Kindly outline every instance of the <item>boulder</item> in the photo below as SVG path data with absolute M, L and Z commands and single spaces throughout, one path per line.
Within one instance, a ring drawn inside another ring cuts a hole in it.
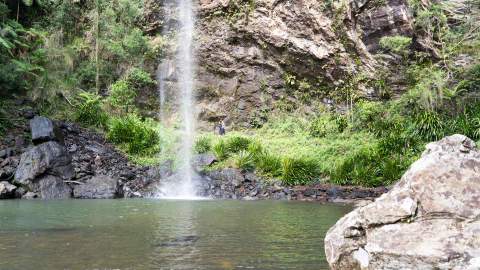
M 117 180 L 109 176 L 103 175 L 97 175 L 90 179 L 85 183 L 80 185 L 75 186 L 73 190 L 73 194 L 75 198 L 86 199 L 111 199 L 116 198 L 121 196 L 120 191 L 121 190 Z
M 71 197 L 72 193 L 72 189 L 65 183 L 61 177 L 48 174 L 38 179 L 30 186 L 32 190 L 37 191 L 35 192 L 40 194 L 40 198 L 47 200 L 58 199 L 67 199 Z
M 14 182 L 24 185 L 28 185 L 35 181 L 36 178 L 44 174 L 54 175 L 66 179 L 70 179 L 74 174 L 73 168 L 71 164 L 71 158 L 63 147 L 59 143 L 51 141 L 33 147 L 29 149 L 24 153 L 21 156 L 20 162 L 15 173 Z
M 198 172 L 202 171 L 205 168 L 203 167 L 209 166 L 218 161 L 214 154 L 208 153 L 206 154 L 199 154 L 194 156 L 192 160 L 192 165 L 194 169 Z
M 63 145 L 64 141 L 63 136 L 60 129 L 54 125 L 54 123 L 49 119 L 45 117 L 41 116 L 36 116 L 30 120 L 30 125 L 32 136 L 32 142 L 37 145 L 45 142 L 52 141 L 56 141 Z
M 1 183 L 0 181 L 0 199 L 4 199 L 11 198 L 15 196 L 15 191 L 17 187 L 14 185 L 13 185 L 6 181 L 2 181 Z
M 402 178 L 390 191 L 371 203 L 356 209 L 338 221 L 328 232 L 325 238 L 325 247 L 326 257 L 332 269 L 451 269 L 455 270 L 468 269 L 480 269 L 480 152 L 476 149 L 473 141 L 462 135 L 454 135 L 428 145 L 421 158 L 412 165 Z

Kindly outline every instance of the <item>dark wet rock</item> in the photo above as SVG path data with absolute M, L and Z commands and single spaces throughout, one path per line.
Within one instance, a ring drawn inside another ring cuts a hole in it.
M 111 199 L 121 197 L 121 188 L 119 185 L 117 180 L 109 176 L 103 175 L 97 175 L 85 182 L 86 183 L 74 186 L 73 191 L 74 198 L 87 199 Z
M 15 191 L 17 187 L 14 185 L 13 185 L 6 181 L 1 181 L 0 184 L 0 199 L 4 199 L 13 198 L 15 197 Z
M 184 246 L 188 246 L 193 244 L 199 240 L 201 238 L 200 237 L 193 235 L 190 235 L 186 236 L 182 236 L 160 243 L 154 245 L 154 246 L 159 247 L 169 247 Z
M 325 247 L 326 257 L 332 269 L 429 269 L 479 269 L 480 239 L 477 234 L 480 230 L 480 172 L 480 151 L 476 149 L 474 141 L 462 135 L 453 135 L 436 142 L 428 144 L 420 159 L 416 161 L 390 191 L 374 201 L 356 209 L 338 221 L 328 232 L 325 238 Z
M 22 187 L 18 187 L 15 191 L 15 198 L 18 198 L 19 199 L 23 197 L 23 195 L 24 195 L 28 192 Z
M 28 108 L 30 109 L 24 109 L 23 112 L 23 116 L 27 119 L 29 120 L 34 118 L 36 114 L 36 112 L 32 109 Z
M 225 168 L 223 169 L 218 171 L 214 171 L 209 173 L 208 176 L 214 179 L 217 179 L 225 183 L 231 184 L 232 186 L 237 187 L 241 185 L 245 180 L 244 176 L 240 170 L 231 168 Z
M 72 165 L 71 164 L 71 158 L 62 146 L 56 142 L 51 141 L 33 147 L 29 149 L 24 153 L 21 156 L 20 162 L 16 171 L 14 181 L 17 183 L 24 185 L 28 185 L 35 181 L 36 178 L 44 174 L 54 175 L 66 179 L 70 179 L 74 174 Z
M 15 156 L 4 159 L 1 163 L 0 161 L 0 180 L 12 180 L 19 162 L 18 157 Z
M 3 159 L 7 158 L 14 155 L 14 149 L 12 148 L 5 148 L 7 149 L 0 150 L 0 158 Z
M 32 142 L 37 145 L 45 142 L 52 141 L 56 141 L 62 144 L 64 143 L 63 136 L 59 128 L 58 129 L 51 120 L 45 117 L 41 116 L 36 116 L 30 120 L 30 125 L 32 137 Z

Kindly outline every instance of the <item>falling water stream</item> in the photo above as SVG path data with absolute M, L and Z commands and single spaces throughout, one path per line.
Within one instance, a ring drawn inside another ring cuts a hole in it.
M 178 47 L 174 64 L 176 68 L 180 106 L 181 126 L 181 146 L 178 155 L 180 162 L 176 181 L 162 186 L 159 197 L 180 199 L 178 198 L 188 199 L 195 198 L 195 190 L 193 181 L 194 177 L 194 173 L 191 167 L 192 155 L 192 149 L 194 138 L 195 129 L 194 104 L 194 99 L 193 95 L 194 87 L 195 62 L 193 44 L 195 17 L 192 4 L 192 0 L 176 0 L 176 5 L 177 15 L 180 27 L 178 31 L 176 43 Z M 172 63 L 169 59 L 165 59 L 159 66 L 157 74 L 159 80 L 160 118 L 164 120 L 164 109 L 166 97 L 165 81 Z

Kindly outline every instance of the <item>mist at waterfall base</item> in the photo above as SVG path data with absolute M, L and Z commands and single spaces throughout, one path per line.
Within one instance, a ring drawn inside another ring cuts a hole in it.
M 196 195 L 195 180 L 197 177 L 191 167 L 192 157 L 192 149 L 194 141 L 195 133 L 194 98 L 194 88 L 195 64 L 193 44 L 195 17 L 193 9 L 192 0 L 177 0 L 174 7 L 178 12 L 177 16 L 180 26 L 176 43 L 178 47 L 174 63 L 177 75 L 179 98 L 181 110 L 181 147 L 176 156 L 180 162 L 177 174 L 175 176 L 174 181 L 165 181 L 158 190 L 156 197 L 167 199 L 201 199 Z M 166 89 L 165 81 L 172 64 L 169 59 L 165 59 L 158 68 L 157 77 L 159 81 L 160 119 L 165 120 Z

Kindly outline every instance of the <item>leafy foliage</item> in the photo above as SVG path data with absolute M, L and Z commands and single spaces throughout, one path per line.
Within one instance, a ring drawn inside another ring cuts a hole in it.
M 160 145 L 160 138 L 157 130 L 155 129 L 151 120 L 142 120 L 135 114 L 128 114 L 123 117 L 114 117 L 110 119 L 107 137 L 112 143 L 123 144 L 126 146 L 126 151 L 131 154 L 136 154 L 157 152 Z
M 110 91 L 109 101 L 112 106 L 117 108 L 121 108 L 125 113 L 128 113 L 130 108 L 134 105 L 135 98 L 137 94 L 131 87 L 129 83 L 125 80 L 119 80 L 112 85 Z
M 78 97 L 78 101 L 75 108 L 74 117 L 75 120 L 83 124 L 88 126 L 101 127 L 105 127 L 108 121 L 108 117 L 105 111 L 103 110 L 101 97 L 95 94 L 87 92 L 81 92 Z

